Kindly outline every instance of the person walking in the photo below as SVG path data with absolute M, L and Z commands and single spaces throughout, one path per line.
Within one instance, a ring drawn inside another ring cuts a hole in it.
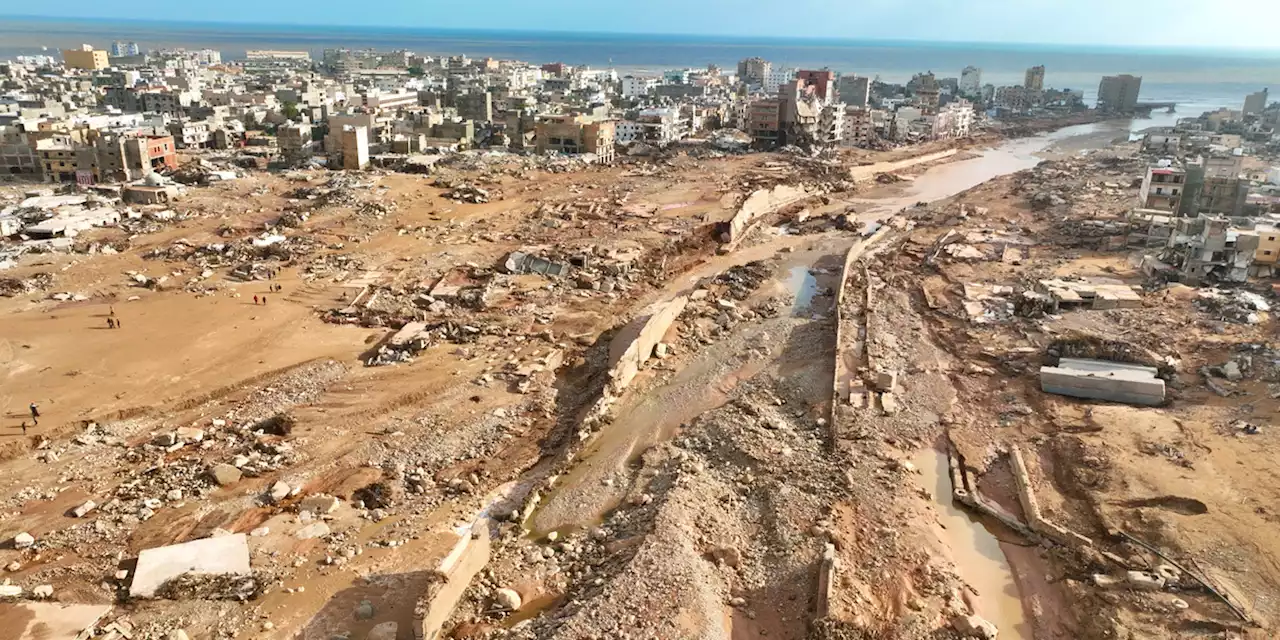
M 115 327 L 115 321 L 113 318 L 109 317 L 107 319 L 107 324 L 109 329 L 114 329 Z
M 256 294 L 253 298 L 253 302 L 256 306 L 259 302 L 259 298 Z
M 27 434 L 27 425 L 26 421 L 22 421 L 21 426 L 22 433 L 25 437 Z
M 34 424 L 38 425 L 38 419 L 40 415 L 37 404 L 33 402 L 29 406 L 30 413 L 32 418 L 33 418 Z

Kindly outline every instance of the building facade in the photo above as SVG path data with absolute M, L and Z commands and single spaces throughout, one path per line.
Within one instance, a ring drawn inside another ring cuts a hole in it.
M 1023 87 L 1029 91 L 1036 92 L 1044 91 L 1045 67 L 1042 65 L 1027 68 L 1025 74 Z
M 1124 74 L 1115 76 L 1103 76 L 1099 86 L 1097 104 L 1097 108 L 1102 111 L 1121 113 L 1133 112 L 1136 108 L 1141 87 L 1142 77 Z

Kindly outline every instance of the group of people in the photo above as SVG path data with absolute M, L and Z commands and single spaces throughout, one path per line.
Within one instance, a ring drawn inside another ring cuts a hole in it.
M 40 414 L 37 404 L 33 402 L 29 406 L 30 415 L 31 415 L 33 423 L 38 426 L 38 422 Z M 21 424 L 21 429 L 24 436 L 27 434 L 27 422 L 23 421 Z

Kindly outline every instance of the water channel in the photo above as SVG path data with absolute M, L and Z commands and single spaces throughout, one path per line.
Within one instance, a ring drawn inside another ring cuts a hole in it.
M 625 491 L 626 464 L 647 447 L 674 436 L 679 425 L 726 402 L 737 385 L 759 371 L 765 363 L 736 361 L 729 353 L 719 354 L 714 348 L 676 375 L 672 381 L 641 398 L 633 398 L 621 405 L 620 418 L 604 428 L 528 523 L 537 532 L 591 526 L 617 505 Z M 997 177 L 1031 168 L 1050 156 L 1061 156 L 1108 147 L 1113 140 L 1126 138 L 1131 131 L 1170 124 L 1171 115 L 1147 120 L 1113 121 L 1068 127 L 1041 135 L 1010 140 L 973 153 L 973 157 L 937 165 L 926 170 L 901 192 L 888 197 L 854 200 L 864 221 L 881 220 L 906 207 L 950 197 Z M 1032 635 L 1009 564 L 996 537 L 980 522 L 952 505 L 945 455 L 927 449 L 917 461 L 925 487 L 935 496 L 938 507 L 941 543 L 946 544 L 961 576 L 979 592 L 973 603 L 978 612 L 999 626 L 1002 640 L 1029 640 Z M 808 265 L 791 262 L 780 276 L 782 286 L 796 295 L 792 313 L 798 315 L 810 306 L 818 284 L 811 273 L 818 257 L 816 253 Z M 796 246 L 796 239 L 781 235 L 775 242 Z M 771 253 L 768 244 L 752 248 L 752 253 Z M 796 247 L 802 254 L 813 247 Z

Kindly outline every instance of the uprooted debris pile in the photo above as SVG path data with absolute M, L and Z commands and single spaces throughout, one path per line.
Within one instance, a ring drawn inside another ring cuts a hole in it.
M 1239 324 L 1260 324 L 1271 310 L 1271 304 L 1261 295 L 1245 290 L 1227 290 L 1212 288 L 1204 288 L 1197 292 L 1195 303 L 1198 308 L 1223 320 Z
M 256 599 L 261 596 L 272 579 L 268 576 L 255 575 L 201 574 L 186 573 L 165 582 L 156 592 L 157 597 L 172 600 L 229 600 L 242 602 Z
M 494 194 L 490 191 L 470 184 L 460 184 L 443 193 L 441 197 L 460 203 L 480 204 L 489 202 L 491 198 L 500 199 L 500 194 Z

